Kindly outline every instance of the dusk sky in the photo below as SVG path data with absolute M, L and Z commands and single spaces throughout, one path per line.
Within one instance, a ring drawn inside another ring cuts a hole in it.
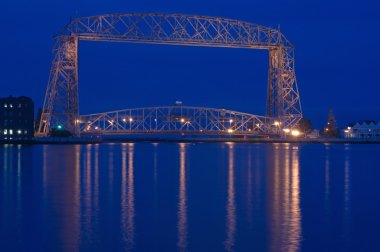
M 328 108 L 333 108 L 340 128 L 352 120 L 367 119 L 380 120 L 379 77 L 380 55 L 379 44 L 380 6 L 373 1 L 300 1 L 194 0 L 190 1 L 128 0 L 52 0 L 3 0 L 1 4 L 1 41 L 0 96 L 23 95 L 32 97 L 37 109 L 42 106 L 51 63 L 52 36 L 57 33 L 69 22 L 70 18 L 112 13 L 151 12 L 195 14 L 231 18 L 273 27 L 280 26 L 283 33 L 295 47 L 296 57 L 296 71 L 304 116 L 311 119 L 316 127 L 322 127 L 327 118 Z M 184 105 L 223 108 L 264 115 L 266 99 L 268 52 L 255 50 L 118 43 L 81 42 L 79 49 L 79 89 L 81 114 L 91 113 L 137 107 L 171 105 L 177 100 L 182 100 Z

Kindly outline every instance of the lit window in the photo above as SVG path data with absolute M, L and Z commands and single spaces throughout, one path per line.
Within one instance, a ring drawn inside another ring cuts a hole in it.
M 27 134 L 27 130 L 26 131 L 25 129 L 24 134 Z
M 20 130 L 18 130 L 17 133 L 20 134 L 23 132 Z
M 13 135 L 13 130 L 11 128 L 9 131 L 10 136 L 11 135 Z
M 13 108 L 13 106 L 14 105 L 10 104 L 10 108 Z
M 4 135 L 7 135 L 8 134 L 8 130 L 6 129 L 4 129 Z
M 7 108 L 9 106 L 6 104 L 4 104 L 4 107 Z

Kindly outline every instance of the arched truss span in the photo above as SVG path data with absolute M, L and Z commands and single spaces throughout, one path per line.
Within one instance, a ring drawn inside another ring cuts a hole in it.
M 301 106 L 294 66 L 294 48 L 279 30 L 241 21 L 215 17 L 211 17 L 171 14 L 117 14 L 78 18 L 69 23 L 56 38 L 53 53 L 52 65 L 42 113 L 37 136 L 47 136 L 52 128 L 61 125 L 76 135 L 80 134 L 79 120 L 78 83 L 78 40 L 146 43 L 239 48 L 262 49 L 269 50 L 269 66 L 267 100 L 267 116 L 282 122 L 283 127 L 291 128 L 295 126 L 302 117 Z
M 279 125 L 271 118 L 223 109 L 183 106 L 167 106 L 165 107 L 154 107 L 130 109 L 87 115 L 82 115 L 79 120 L 81 135 L 92 134 L 104 134 L 108 135 L 115 134 L 144 134 L 148 133 L 155 134 L 182 133 L 195 134 L 240 135 L 238 134 L 249 135 L 262 135 L 276 132 L 279 133 L 280 129 Z

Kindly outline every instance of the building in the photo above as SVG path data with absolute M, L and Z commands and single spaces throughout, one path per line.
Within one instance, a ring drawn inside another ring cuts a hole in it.
M 345 128 L 343 133 L 344 133 L 345 138 L 380 138 L 380 122 L 372 121 L 373 120 L 369 120 L 367 121 L 360 121 L 354 122 L 349 124 L 347 128 Z
M 0 98 L 0 140 L 29 140 L 33 138 L 34 132 L 34 104 L 31 98 L 25 97 L 26 96 L 14 97 L 10 96 L 5 98 Z
M 306 135 L 307 138 L 318 138 L 320 137 L 320 133 L 319 130 L 315 129 L 312 130 L 308 133 Z

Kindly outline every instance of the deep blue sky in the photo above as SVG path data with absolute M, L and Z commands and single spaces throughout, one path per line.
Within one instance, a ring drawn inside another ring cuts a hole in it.
M 360 119 L 371 119 L 380 120 L 379 78 L 380 56 L 379 44 L 380 6 L 374 1 L 303 1 L 205 0 L 182 1 L 174 0 L 163 1 L 159 0 L 56 0 L 1 0 L 0 26 L 1 36 L 0 96 L 15 95 L 24 95 L 32 97 L 39 108 L 42 104 L 50 67 L 52 38 L 72 17 L 111 13 L 154 12 L 197 14 L 233 18 L 273 27 L 280 25 L 283 33 L 296 47 L 296 71 L 305 118 L 311 118 L 315 126 L 322 127 L 327 117 L 328 108 L 333 107 L 340 127 L 349 121 Z M 99 112 L 126 108 L 172 104 L 180 98 L 186 105 L 220 107 L 264 115 L 267 77 L 267 52 L 243 49 L 210 48 L 87 42 L 81 42 L 79 50 L 79 84 L 81 113 Z

